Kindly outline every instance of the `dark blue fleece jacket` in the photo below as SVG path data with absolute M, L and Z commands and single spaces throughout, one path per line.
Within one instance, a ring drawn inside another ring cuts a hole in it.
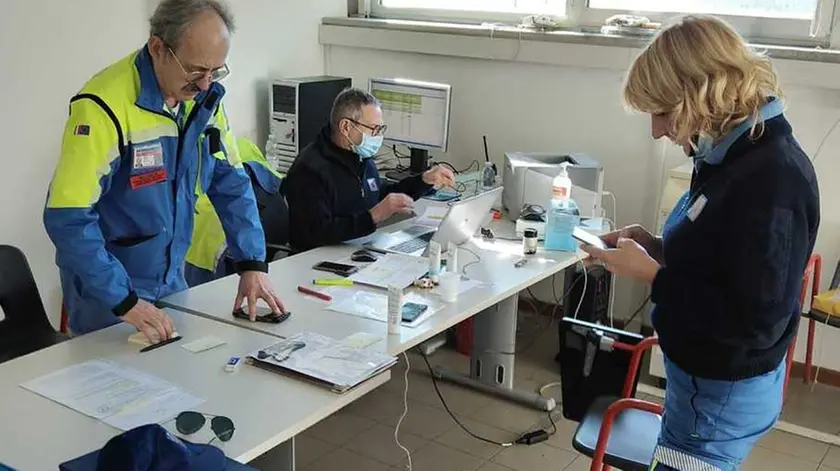
M 677 221 L 665 234 L 663 266 L 655 277 L 652 289 L 653 321 L 664 354 L 686 373 L 703 378 L 734 381 L 760 375 L 775 369 L 782 360 L 797 331 L 799 320 L 799 296 L 803 273 L 814 246 L 820 217 L 817 179 L 812 164 L 793 136 L 791 127 L 783 114 L 765 121 L 762 135 L 754 140 L 747 131 L 730 145 L 723 159 L 715 164 L 699 163 L 692 177 L 691 188 Z

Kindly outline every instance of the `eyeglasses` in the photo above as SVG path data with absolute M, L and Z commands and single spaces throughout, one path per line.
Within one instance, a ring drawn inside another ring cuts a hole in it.
M 211 417 L 211 428 L 215 435 L 214 439 L 211 442 L 217 438 L 223 442 L 229 441 L 233 436 L 235 429 L 233 422 L 230 418 L 201 413 L 193 411 L 183 411 L 176 418 L 176 428 L 179 433 L 186 435 L 191 435 L 202 429 L 206 422 L 206 417 Z
M 230 69 L 226 63 L 219 68 L 207 71 L 196 71 L 188 72 L 179 59 L 171 47 L 167 46 L 168 49 L 183 72 L 186 79 L 189 83 L 196 83 L 209 75 L 210 82 L 218 82 L 224 79 L 230 74 Z
M 356 125 L 361 126 L 371 131 L 373 136 L 377 136 L 384 135 L 387 129 L 387 125 L 383 124 L 384 125 L 370 126 L 365 124 L 357 121 L 351 118 L 344 118 Z

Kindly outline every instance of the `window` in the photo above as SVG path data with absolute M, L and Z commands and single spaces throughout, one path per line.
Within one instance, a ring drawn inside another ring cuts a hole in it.
M 526 15 L 537 14 L 544 14 L 560 16 L 565 16 L 567 0 L 371 0 L 374 14 L 379 17 L 431 19 L 429 18 L 492 21 L 515 21 Z
M 547 14 L 565 18 L 569 24 L 585 28 L 599 28 L 609 16 L 620 14 L 635 14 L 648 17 L 653 21 L 664 22 L 678 15 L 688 13 L 714 14 L 728 21 L 747 37 L 757 42 L 772 42 L 796 45 L 826 44 L 834 3 L 840 0 L 589 0 L 370 0 L 373 15 L 377 17 L 431 20 L 457 20 L 477 22 L 496 21 L 514 23 L 531 14 Z
M 589 7 L 595 9 L 622 10 L 630 11 L 700 13 L 723 15 L 768 18 L 787 18 L 811 20 L 817 7 L 817 0 L 670 0 L 666 2 L 659 0 L 589 0 Z

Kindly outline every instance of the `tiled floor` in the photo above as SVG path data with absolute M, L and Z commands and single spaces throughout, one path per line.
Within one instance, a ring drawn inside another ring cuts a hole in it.
M 408 403 L 409 412 L 401 427 L 399 437 L 402 445 L 411 452 L 412 469 L 418 471 L 588 471 L 590 461 L 572 450 L 571 439 L 577 424 L 564 420 L 556 413 L 558 432 L 546 442 L 531 447 L 519 446 L 504 449 L 471 438 L 460 429 L 445 411 L 437 396 L 425 365 L 419 356 L 409 354 L 410 365 Z M 297 466 L 300 471 L 397 471 L 407 469 L 407 454 L 394 443 L 395 425 L 403 411 L 405 361 L 401 361 L 392 371 L 392 381 L 309 430 L 297 439 Z M 548 426 L 547 415 L 445 383 L 439 386 L 450 408 L 469 429 L 482 436 L 499 441 L 510 441 L 528 429 Z M 743 467 L 743 471 L 840 471 L 840 448 L 775 431 L 761 441 Z M 821 386 L 813 393 L 795 383 L 785 411 L 785 420 L 803 419 L 800 425 L 819 425 L 840 433 L 840 425 L 834 427 L 833 422 L 840 422 L 840 392 Z M 527 351 L 517 356 L 516 382 L 519 387 L 535 390 L 541 385 L 561 379 L 552 356 L 557 352 L 555 331 L 553 326 Z M 469 371 L 467 358 L 444 348 L 435 353 L 430 361 L 464 372 Z M 277 469 L 269 452 L 250 464 L 266 471 Z

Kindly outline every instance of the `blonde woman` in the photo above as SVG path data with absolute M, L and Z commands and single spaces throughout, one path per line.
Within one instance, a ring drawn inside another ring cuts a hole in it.
M 651 284 L 654 307 L 652 317 L 666 360 L 667 381 L 664 418 L 652 470 L 738 470 L 757 440 L 770 429 L 781 413 L 786 353 L 799 325 L 798 298 L 802 274 L 812 251 L 819 223 L 818 183 L 810 161 L 798 144 L 783 113 L 782 94 L 769 59 L 752 51 L 735 31 L 717 18 L 690 16 L 663 30 L 632 64 L 624 89 L 624 100 L 630 108 L 650 115 L 653 139 L 667 137 L 686 151 L 696 164 L 689 192 L 680 200 L 666 224 L 663 238 L 655 237 L 639 226 L 632 226 L 604 237 L 614 249 L 583 248 L 616 274 Z

